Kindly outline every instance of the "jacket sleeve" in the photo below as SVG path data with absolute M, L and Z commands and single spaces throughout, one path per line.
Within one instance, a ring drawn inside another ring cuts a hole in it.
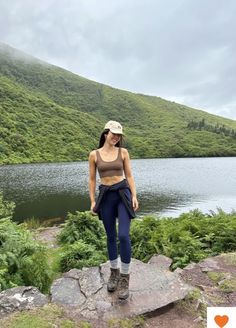
M 125 206 L 127 211 L 129 214 L 131 219 L 135 218 L 136 216 L 136 215 L 133 208 L 131 198 L 131 193 L 129 189 L 127 188 L 123 189 L 120 189 L 119 192 L 122 200 Z

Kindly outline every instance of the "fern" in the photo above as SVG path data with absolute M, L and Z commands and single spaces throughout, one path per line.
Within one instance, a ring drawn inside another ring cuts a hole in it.
M 46 256 L 44 251 L 45 247 L 35 241 L 31 234 L 24 225 L 17 224 L 11 220 L 11 217 L 2 217 L 0 221 L 0 286 L 1 290 L 19 285 L 34 285 L 44 292 L 48 290 L 52 275 L 50 270 L 48 267 Z M 10 210 L 15 206 L 10 205 L 1 198 L 0 199 L 0 205 L 1 213 L 10 214 Z

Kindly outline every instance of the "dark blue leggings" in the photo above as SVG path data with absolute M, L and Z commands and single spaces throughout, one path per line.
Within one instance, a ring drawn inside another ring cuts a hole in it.
M 117 242 L 116 219 L 118 217 L 118 237 L 120 244 L 120 258 L 123 263 L 130 263 L 131 259 L 131 245 L 129 233 L 131 220 L 127 211 L 124 204 L 121 199 L 118 191 L 107 191 L 101 204 L 101 214 L 104 226 L 106 231 L 107 237 L 107 243 L 109 259 L 114 260 L 118 258 Z

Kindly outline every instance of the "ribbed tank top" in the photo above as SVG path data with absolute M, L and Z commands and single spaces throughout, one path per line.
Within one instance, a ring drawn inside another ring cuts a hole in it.
M 96 164 L 100 177 L 101 178 L 106 177 L 119 176 L 123 176 L 123 160 L 121 154 L 121 150 L 119 146 L 118 154 L 117 158 L 113 161 L 103 161 L 98 150 L 96 150 L 96 154 L 97 158 Z

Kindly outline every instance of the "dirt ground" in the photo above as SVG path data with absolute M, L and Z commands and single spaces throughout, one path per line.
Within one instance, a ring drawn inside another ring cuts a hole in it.
M 181 309 L 177 306 L 172 304 L 161 311 L 157 311 L 157 312 L 152 314 L 152 317 L 148 318 L 145 319 L 145 323 L 143 327 L 144 328 L 172 328 L 170 327 L 179 328 L 202 328 L 204 327 L 202 319 L 197 316 L 193 316 L 189 314 L 185 311 Z

